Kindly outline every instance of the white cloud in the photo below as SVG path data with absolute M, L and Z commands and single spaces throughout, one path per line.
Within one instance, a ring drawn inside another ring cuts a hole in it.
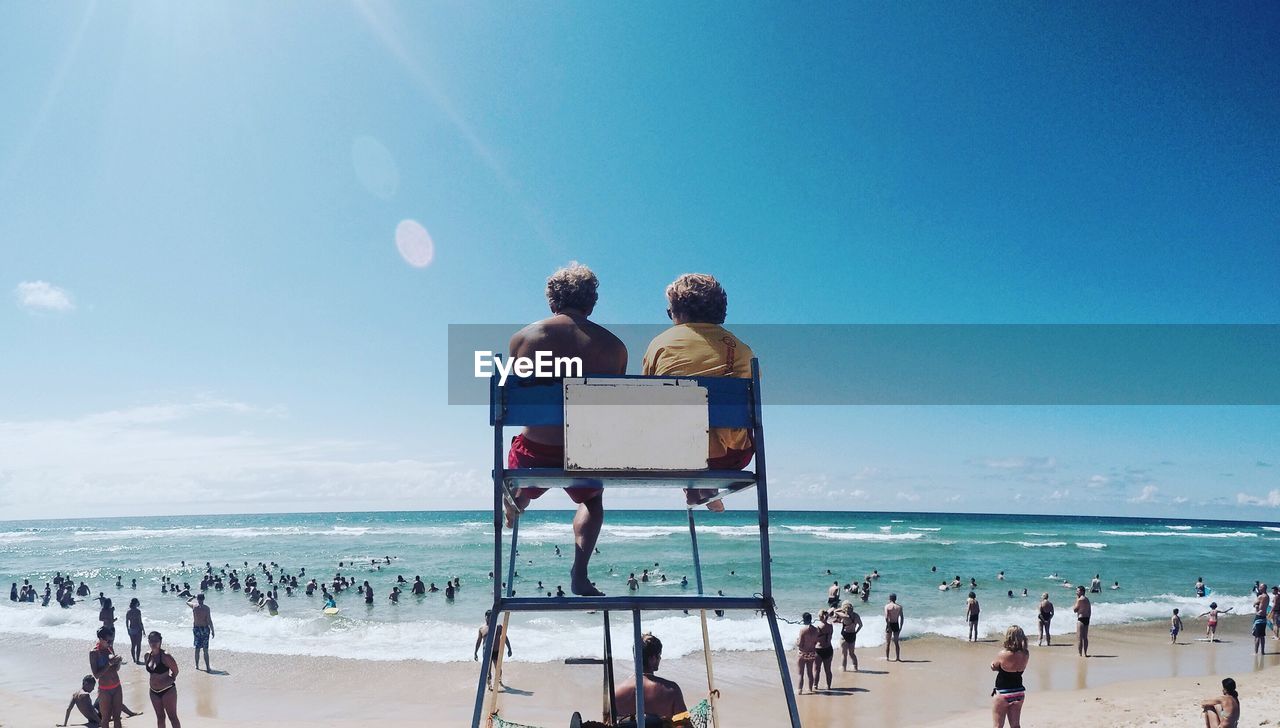
M 1149 503 L 1155 501 L 1159 490 L 1158 486 L 1152 485 L 1145 485 L 1142 489 L 1139 495 L 1129 500 L 1133 503 Z
M 903 491 L 896 494 L 897 499 L 909 502 L 918 502 L 920 499 L 920 495 L 912 492 L 907 492 Z
M 1056 457 L 1012 457 L 1010 458 L 990 459 L 975 461 L 971 461 L 971 464 L 990 469 L 999 470 L 1034 471 L 1054 471 L 1057 467 Z
M 23 308 L 32 311 L 70 312 L 76 308 L 70 292 L 42 280 L 20 282 L 15 288 L 13 292 L 18 305 Z
M 214 512 L 380 508 L 445 508 L 475 505 L 476 495 L 489 492 L 487 473 L 449 461 L 434 462 L 384 443 L 258 434 L 247 428 L 279 429 L 279 410 L 219 399 L 205 398 L 182 403 L 151 405 L 97 413 L 70 419 L 0 422 L 0 512 L 9 518 Z
M 1236 500 L 1238 504 L 1244 505 L 1280 507 L 1280 490 L 1273 489 L 1264 497 L 1253 496 L 1242 492 L 1237 494 Z
M 1057 501 L 1068 499 L 1070 496 L 1070 489 L 1055 489 L 1050 495 L 1046 496 L 1046 500 Z

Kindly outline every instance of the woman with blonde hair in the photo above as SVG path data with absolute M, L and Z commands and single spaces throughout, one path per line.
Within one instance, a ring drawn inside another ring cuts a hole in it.
M 1010 728 L 1020 728 L 1020 716 L 1025 695 L 1022 676 L 1029 661 L 1029 651 L 1026 635 L 1020 626 L 1013 625 L 1006 630 L 1002 648 L 991 665 L 991 669 L 997 673 L 992 693 L 993 699 L 992 715 L 994 728 L 1004 728 L 1007 719 Z

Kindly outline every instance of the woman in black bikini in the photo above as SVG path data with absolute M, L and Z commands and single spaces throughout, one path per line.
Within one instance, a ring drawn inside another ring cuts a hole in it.
M 174 728 L 180 728 L 180 722 L 177 716 L 177 696 L 175 680 L 180 671 L 174 658 L 162 650 L 162 637 L 159 632 L 153 631 L 147 636 L 150 649 L 146 657 L 145 668 L 149 674 L 150 699 L 157 718 L 158 728 L 166 728 L 166 715 Z
M 1049 598 L 1049 594 L 1046 591 L 1042 596 L 1037 617 L 1039 638 L 1038 645 L 1051 645 L 1050 625 L 1054 614 L 1054 607 Z
M 818 657 L 818 669 L 814 671 L 817 676 L 825 672 L 827 690 L 831 690 L 832 674 L 831 669 L 834 652 L 832 644 L 834 628 L 829 619 L 829 611 L 824 609 L 819 612 L 818 638 L 815 650 Z

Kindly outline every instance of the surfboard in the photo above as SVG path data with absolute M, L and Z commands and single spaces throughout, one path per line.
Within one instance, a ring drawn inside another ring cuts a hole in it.
M 335 615 L 339 613 L 339 608 L 335 607 L 324 608 L 323 613 L 329 615 Z

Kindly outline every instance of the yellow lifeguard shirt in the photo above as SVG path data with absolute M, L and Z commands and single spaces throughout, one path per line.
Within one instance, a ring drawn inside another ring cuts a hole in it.
M 672 326 L 651 341 L 643 357 L 642 374 L 652 376 L 727 376 L 743 378 L 751 378 L 751 361 L 754 355 L 750 347 L 720 325 L 708 323 L 687 323 Z M 710 428 L 708 458 L 725 456 L 727 449 L 746 450 L 752 447 L 750 431 L 739 428 Z

